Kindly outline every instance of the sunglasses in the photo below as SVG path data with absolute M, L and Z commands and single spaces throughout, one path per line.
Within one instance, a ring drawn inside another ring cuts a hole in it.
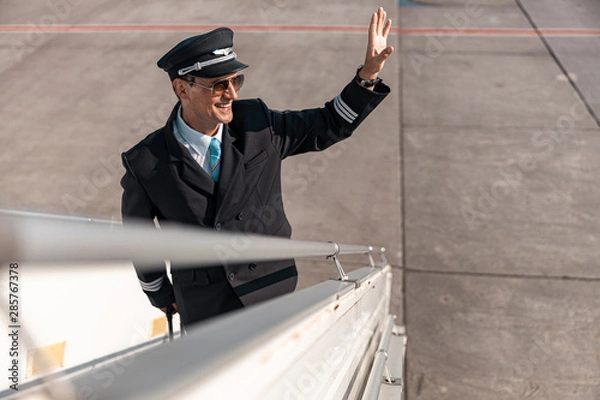
M 207 86 L 193 80 L 185 80 L 191 85 L 196 85 L 211 90 L 212 95 L 216 96 L 221 95 L 228 89 L 231 84 L 236 92 L 240 90 L 244 83 L 245 78 L 243 74 L 240 74 L 228 79 L 218 81 L 212 84 L 212 86 Z

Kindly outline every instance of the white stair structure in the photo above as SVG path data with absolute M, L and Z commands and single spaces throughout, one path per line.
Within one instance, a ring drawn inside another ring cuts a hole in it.
M 0 395 L 12 399 L 371 399 L 398 399 L 402 397 L 406 335 L 389 311 L 392 271 L 381 250 L 374 251 L 373 247 L 297 241 L 247 235 L 217 234 L 190 228 L 168 227 L 159 230 L 84 219 L 6 211 L 0 211 L 0 250 L 3 279 L 9 275 L 9 264 L 18 262 L 23 273 L 20 360 L 19 391 L 5 389 Z M 45 336 L 58 334 L 26 317 L 36 314 L 28 297 L 45 298 L 51 305 L 54 297 L 69 298 L 54 285 L 47 285 L 48 295 L 39 295 L 45 285 L 39 285 L 35 295 L 26 289 L 37 276 L 48 280 L 48 270 L 74 275 L 95 271 L 89 265 L 112 271 L 99 280 L 101 286 L 115 279 L 128 281 L 124 286 L 116 285 L 110 293 L 115 300 L 93 296 L 93 287 L 71 299 L 73 309 L 52 311 L 69 313 L 70 320 L 78 317 L 73 311 L 81 303 L 103 303 L 116 307 L 134 293 L 140 293 L 129 260 L 173 260 L 208 265 L 224 261 L 237 262 L 327 256 L 337 268 L 339 277 L 290 294 L 210 320 L 169 342 L 162 336 L 152 340 L 142 334 L 132 342 L 131 330 L 144 332 L 144 323 L 161 316 L 141 296 L 130 305 L 141 313 L 115 324 L 114 319 L 124 311 L 102 313 L 95 329 L 79 318 L 78 328 L 64 329 L 62 334 L 76 333 L 73 338 L 66 338 L 64 362 L 57 369 L 30 377 L 26 377 L 28 359 L 24 354 L 32 344 L 44 344 Z M 338 257 L 345 254 L 366 254 L 369 265 L 345 274 Z M 82 336 L 88 328 L 87 345 L 101 348 L 102 354 L 87 350 Z M 112 342 L 111 352 L 95 342 L 103 340 Z

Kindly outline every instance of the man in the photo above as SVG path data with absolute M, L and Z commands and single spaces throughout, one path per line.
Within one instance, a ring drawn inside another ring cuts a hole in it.
M 350 136 L 356 128 L 391 90 L 377 76 L 394 49 L 386 43 L 392 23 L 380 7 L 370 20 L 366 59 L 350 83 L 336 97 L 321 108 L 281 112 L 270 110 L 260 99 L 238 100 L 238 93 L 245 78 L 240 72 L 248 66 L 239 61 L 233 51 L 233 32 L 227 28 L 220 28 L 205 34 L 189 38 L 179 43 L 158 61 L 158 66 L 167 72 L 179 100 L 165 126 L 154 132 L 121 156 L 126 172 L 120 183 L 123 187 L 122 208 L 123 220 L 169 221 L 215 229 L 290 237 L 291 229 L 284 212 L 281 194 L 281 161 L 288 156 L 324 149 Z M 297 272 L 293 259 L 284 261 L 217 266 L 206 268 L 171 265 L 172 284 L 167 276 L 164 265 L 158 265 L 151 273 L 146 269 L 137 271 L 141 286 L 153 305 L 165 311 L 169 305 L 173 306 L 186 326 L 229 311 L 293 291 L 297 280 Z

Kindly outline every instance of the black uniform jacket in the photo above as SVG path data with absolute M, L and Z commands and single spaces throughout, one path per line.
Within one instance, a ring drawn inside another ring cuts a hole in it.
M 121 156 L 126 172 L 120 183 L 123 187 L 122 208 L 123 220 L 168 221 L 219 230 L 247 232 L 285 237 L 291 237 L 291 228 L 284 212 L 281 189 L 281 161 L 288 156 L 324 149 L 350 136 L 355 129 L 389 92 L 389 88 L 380 82 L 372 92 L 351 81 L 342 92 L 322 108 L 282 112 L 270 110 L 260 99 L 242 100 L 233 102 L 233 121 L 224 126 L 222 140 L 222 162 L 219 180 L 216 184 L 174 137 L 173 124 L 179 104 L 174 109 L 165 126 L 154 132 Z M 293 291 L 296 285 L 297 273 L 293 260 L 223 266 L 230 284 L 245 306 Z M 138 271 L 139 282 L 154 306 L 163 307 L 174 301 L 173 289 L 166 275 L 164 263 L 157 260 L 156 272 Z M 207 280 L 201 269 L 171 265 L 173 282 L 191 280 L 198 281 Z

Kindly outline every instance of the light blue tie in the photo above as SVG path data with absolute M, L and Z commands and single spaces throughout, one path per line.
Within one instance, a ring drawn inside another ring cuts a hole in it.
M 217 138 L 213 137 L 210 142 L 209 148 L 210 154 L 210 165 L 211 175 L 212 179 L 216 182 L 218 181 L 220 172 L 221 156 L 221 144 Z

